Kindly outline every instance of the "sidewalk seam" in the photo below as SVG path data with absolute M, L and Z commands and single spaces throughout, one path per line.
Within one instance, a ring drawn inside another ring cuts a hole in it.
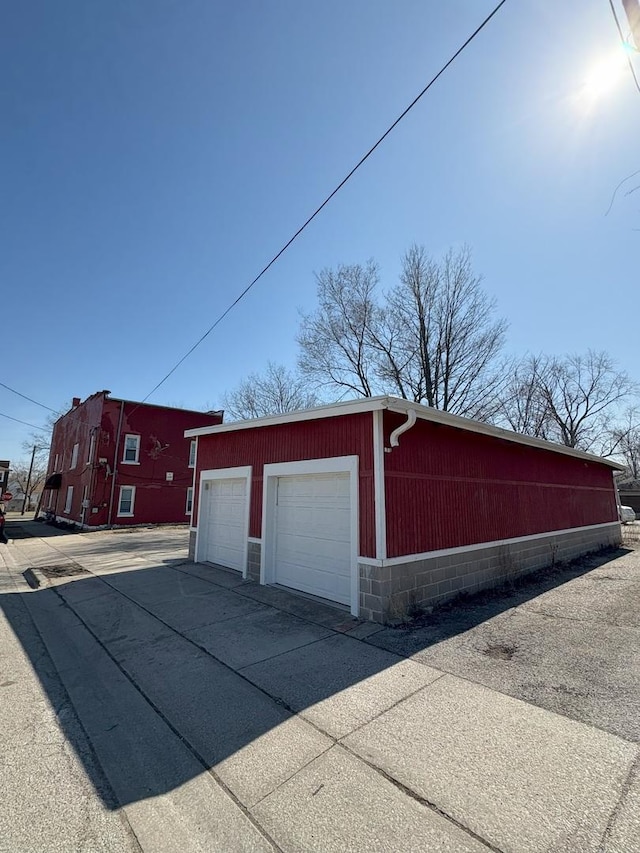
M 255 828 L 278 853 L 284 853 L 282 849 L 258 822 L 239 799 L 208 764 L 195 748 L 187 739 L 172 723 L 151 699 L 131 677 L 96 634 L 92 630 L 81 616 L 58 592 L 56 587 L 51 587 L 66 609 L 72 612 L 120 672 L 197 761 L 203 769 L 227 795 L 240 810 Z

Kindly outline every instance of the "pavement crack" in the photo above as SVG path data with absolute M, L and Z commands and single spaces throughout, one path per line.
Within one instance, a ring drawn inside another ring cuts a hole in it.
M 598 853 L 606 853 L 608 847 L 608 843 L 619 815 L 625 804 L 632 786 L 636 778 L 640 777 L 640 750 L 631 766 L 622 788 L 618 801 L 612 811 L 600 841 L 598 848 Z
M 341 743 L 341 748 L 345 749 L 350 755 L 367 766 L 408 797 L 435 813 L 484 846 L 495 853 L 505 853 L 505 851 L 474 831 L 446 812 L 435 803 L 422 796 L 407 786 L 378 766 L 361 755 L 345 744 Z

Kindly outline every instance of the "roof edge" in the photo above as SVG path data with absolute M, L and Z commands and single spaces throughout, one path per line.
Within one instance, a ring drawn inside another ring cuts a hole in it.
M 384 409 L 405 415 L 410 410 L 414 410 L 418 418 L 454 428 L 486 435 L 513 443 L 520 444 L 605 465 L 615 470 L 626 470 L 623 465 L 596 455 L 541 439 L 521 434 L 483 422 L 466 418 L 423 405 L 399 398 L 384 395 L 370 398 L 363 398 L 305 409 L 283 414 L 271 415 L 248 420 L 185 430 L 185 438 L 194 438 L 245 429 L 251 429 L 366 412 Z

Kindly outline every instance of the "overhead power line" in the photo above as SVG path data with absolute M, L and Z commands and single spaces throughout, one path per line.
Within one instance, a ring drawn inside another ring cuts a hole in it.
M 32 403 L 57 415 L 61 414 L 55 410 L 20 392 L 10 387 L 4 383 L 0 381 L 0 386 L 8 390 L 18 396 Z
M 0 416 L 8 419 L 35 429 L 39 431 L 46 431 L 47 429 L 46 427 L 38 426 L 30 423 L 5 414 L 0 412 Z
M 290 246 L 373 153 L 386 138 L 422 98 L 430 88 L 484 28 L 506 2 L 506 0 L 501 0 L 492 11 L 482 22 L 395 120 L 316 209 L 259 273 L 203 334 L 177 362 L 143 399 L 142 403 L 146 402 L 167 380 L 210 334 L 247 294 L 262 277 Z

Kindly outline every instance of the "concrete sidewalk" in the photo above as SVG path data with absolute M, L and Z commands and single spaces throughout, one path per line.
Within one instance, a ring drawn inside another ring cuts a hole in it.
M 157 530 L 126 534 L 100 533 L 17 540 L 0 551 L 9 564 L 0 596 L 3 614 L 14 635 L 6 661 L 21 661 L 21 714 L 45 715 L 65 697 L 67 712 L 57 717 L 54 751 L 64 749 L 82 773 L 81 786 L 66 799 L 72 811 L 82 796 L 91 803 L 86 841 L 69 836 L 65 850 L 213 851 L 257 850 L 378 851 L 632 851 L 640 848 L 638 744 L 540 708 L 413 659 L 407 659 L 358 639 L 379 628 L 354 621 L 345 612 L 280 591 L 245 582 L 235 573 L 187 563 L 183 531 Z M 13 816 L 7 820 L 11 851 L 52 849 L 40 837 L 57 801 L 47 790 L 34 806 L 35 820 L 28 825 Z M 21 767 L 6 767 L 5 786 L 20 790 L 20 780 L 40 770 L 46 757 L 38 741 L 20 752 Z M 31 591 L 19 572 L 37 566 L 86 570 Z M 2 719 L 11 718 L 13 702 L 0 690 Z

